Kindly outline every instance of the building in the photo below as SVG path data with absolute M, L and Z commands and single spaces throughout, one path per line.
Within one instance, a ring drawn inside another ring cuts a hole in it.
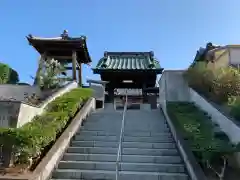
M 200 61 L 206 61 L 209 68 L 218 68 L 230 66 L 239 67 L 240 65 L 240 45 L 233 45 L 219 46 L 215 46 L 211 44 L 213 43 L 208 43 L 206 47 L 207 48 L 201 48 L 198 50 L 194 60 L 194 63 Z
M 147 97 L 147 88 L 153 88 L 155 87 L 157 75 L 162 73 L 163 68 L 161 68 L 159 63 L 154 56 L 154 52 L 105 52 L 104 57 L 100 59 L 96 67 L 97 68 L 93 68 L 93 73 L 101 76 L 101 81 L 107 81 L 106 88 L 107 94 L 107 98 L 110 102 L 114 100 L 114 91 L 116 97 L 119 90 L 117 91 L 114 89 L 136 89 L 131 91 L 135 96 L 142 97 Z
M 67 31 L 65 29 L 64 31 L 60 36 L 51 38 L 47 38 L 32 36 L 31 34 L 26 37 L 30 45 L 34 47 L 39 53 L 41 57 L 40 57 L 39 61 L 45 61 L 53 58 L 53 59 L 57 60 L 61 63 L 67 64 L 71 64 L 70 68 L 68 65 L 67 70 L 72 70 L 72 79 L 76 81 L 78 80 L 79 84 L 82 85 L 82 79 L 81 64 L 87 64 L 91 63 L 91 59 L 88 50 L 86 42 L 86 38 L 85 36 L 75 37 L 71 37 L 69 36 Z M 38 77 L 39 69 L 40 71 L 41 67 L 38 67 L 37 73 L 36 77 Z M 34 84 L 38 84 L 37 83 L 38 80 L 36 78 Z M 78 79 L 77 76 L 77 69 L 78 71 Z M 40 66 L 43 63 L 39 63 Z

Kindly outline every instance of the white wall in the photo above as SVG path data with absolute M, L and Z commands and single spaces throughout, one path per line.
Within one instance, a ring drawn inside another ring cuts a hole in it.
M 165 85 L 166 81 L 165 77 L 166 79 L 164 72 L 159 80 L 159 103 L 163 110 L 166 111 L 166 95 L 165 91 L 166 93 L 166 89 Z
M 103 85 L 99 84 L 97 84 L 91 83 L 90 88 L 93 89 L 94 93 L 93 91 L 93 97 L 97 99 L 97 100 L 101 100 L 104 101 L 105 93 L 105 87 Z
M 165 70 L 162 75 L 159 81 L 159 85 L 160 101 L 163 101 L 163 97 L 161 96 L 165 95 L 165 99 L 168 101 L 189 101 L 190 99 L 189 89 L 187 84 L 183 77 L 183 74 L 184 70 Z
M 232 143 L 239 143 L 240 141 L 240 128 L 232 121 L 225 116 L 214 107 L 208 102 L 203 98 L 196 92 L 192 89 L 190 89 L 191 99 L 197 106 L 206 112 L 212 117 L 212 121 L 217 124 L 218 124 L 222 131 L 227 134 Z
M 19 85 L 14 85 L 2 84 L 4 85 L 0 85 L 0 100 L 9 100 L 24 101 L 25 97 L 31 95 L 35 93 L 38 96 L 42 95 L 41 94 L 41 92 L 39 88 L 35 86 Z
M 235 64 L 233 65 L 240 64 L 240 48 L 230 48 L 230 64 Z

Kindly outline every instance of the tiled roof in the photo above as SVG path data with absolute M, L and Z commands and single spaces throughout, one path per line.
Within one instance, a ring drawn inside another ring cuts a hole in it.
M 72 51 L 76 51 L 77 53 L 77 60 L 79 64 L 82 63 L 88 64 L 88 63 L 92 62 L 91 58 L 88 51 L 86 40 L 86 36 L 74 37 L 72 37 L 68 36 L 68 34 L 66 30 L 61 34 L 61 36 L 50 38 L 45 38 L 34 36 L 30 34 L 26 37 L 30 45 L 34 47 L 40 54 L 47 52 L 47 55 L 54 57 L 55 56 L 64 56 L 71 57 L 72 55 Z M 65 61 L 68 62 L 72 60 L 69 58 L 67 59 L 61 59 L 61 61 Z
M 153 57 L 153 52 L 105 52 L 104 56 L 98 63 L 95 69 L 122 70 L 151 70 L 158 69 L 158 70 L 162 69 L 160 66 L 159 62 Z

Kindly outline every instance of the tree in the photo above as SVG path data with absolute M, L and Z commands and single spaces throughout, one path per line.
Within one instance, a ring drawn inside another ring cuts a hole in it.
M 19 81 L 19 76 L 17 72 L 13 69 L 11 69 L 10 72 L 9 78 L 7 83 L 10 84 L 17 84 Z
M 71 80 L 71 78 L 66 76 L 66 69 L 64 65 L 64 64 L 59 63 L 57 60 L 52 59 L 48 61 L 43 61 L 40 67 L 42 67 L 39 71 L 38 78 L 38 84 L 39 86 L 42 90 L 53 89 L 60 87 L 65 83 L 70 80 Z
M 0 64 L 0 84 L 17 84 L 19 81 L 19 76 L 17 72 L 13 69 L 8 66 L 7 64 L 1 63 Z

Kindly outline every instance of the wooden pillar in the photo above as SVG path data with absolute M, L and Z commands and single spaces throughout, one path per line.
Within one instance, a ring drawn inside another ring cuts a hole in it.
M 75 82 L 77 79 L 76 70 L 76 66 L 77 56 L 76 51 L 73 51 L 72 54 L 72 77 Z
M 109 85 L 108 83 L 106 89 L 108 96 L 107 97 L 109 98 L 105 99 L 108 101 L 106 102 L 113 102 L 114 100 L 114 87 L 112 83 L 110 81 Z
M 109 98 L 110 102 L 114 102 L 114 88 L 112 87 L 108 90 Z
M 147 103 L 148 102 L 146 88 L 146 84 L 144 81 L 142 88 L 143 99 L 143 103 Z
M 38 67 L 34 81 L 34 85 L 38 85 L 39 83 L 39 76 L 41 71 L 43 67 L 43 63 L 46 59 L 46 53 L 45 53 L 41 54 L 41 55 L 38 61 Z
M 78 75 L 79 79 L 78 77 L 79 81 L 79 86 L 82 87 L 82 66 L 80 62 L 79 66 Z

